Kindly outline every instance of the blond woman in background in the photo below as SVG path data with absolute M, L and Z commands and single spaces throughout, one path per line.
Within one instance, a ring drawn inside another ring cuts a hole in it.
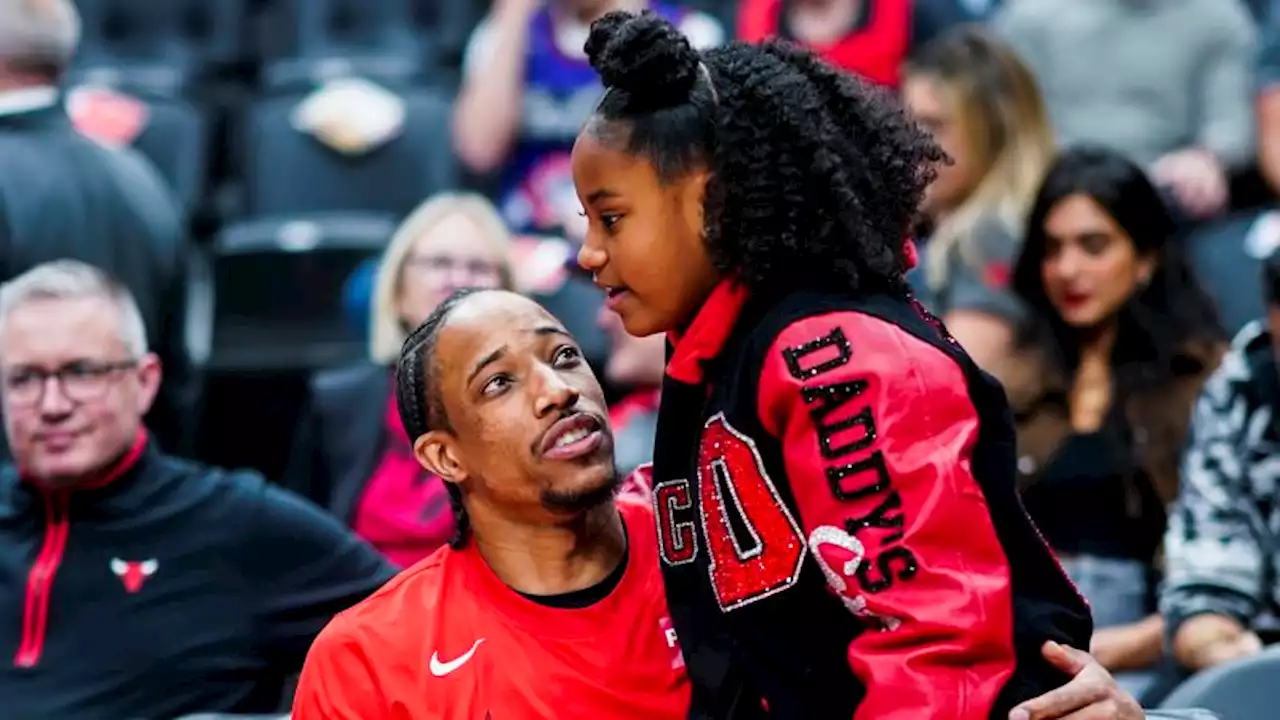
M 323 372 L 312 381 L 310 406 L 302 417 L 285 478 L 287 486 L 326 508 L 399 565 L 407 566 L 431 553 L 453 535 L 454 519 L 441 480 L 425 472 L 413 457 L 395 407 L 392 367 L 407 332 L 418 325 L 444 298 L 459 288 L 474 287 L 512 289 L 511 236 L 495 207 L 478 195 L 445 193 L 428 199 L 404 220 L 391 239 L 379 264 L 371 303 L 369 361 L 358 366 Z
M 1012 262 L 1018 253 L 1025 216 L 1055 151 L 1053 134 L 1034 78 L 1011 48 L 980 26 L 961 25 L 922 47 L 904 67 L 903 100 L 919 122 L 933 133 L 953 162 L 940 167 L 936 181 L 928 188 L 922 210 L 925 231 L 922 264 L 914 280 L 922 297 L 979 365 L 987 367 L 1009 348 L 1020 314 L 1019 304 L 1007 290 Z

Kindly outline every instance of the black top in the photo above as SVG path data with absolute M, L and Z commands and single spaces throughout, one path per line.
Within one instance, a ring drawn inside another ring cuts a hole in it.
M 1041 478 L 1024 490 L 1023 497 L 1026 508 L 1054 549 L 1063 554 L 1087 554 L 1113 558 L 1150 561 L 1163 539 L 1166 516 L 1156 492 L 1145 474 L 1135 470 L 1122 445 L 1109 433 L 1095 432 L 1069 436 L 1048 463 Z
M 45 491 L 19 479 L 11 465 L 0 472 L 0 586 L 8 590 L 0 595 L 0 694 L 3 717 L 78 720 L 177 717 L 198 712 L 257 713 L 277 711 L 285 679 L 299 671 L 311 642 L 333 615 L 365 598 L 396 572 L 379 554 L 318 508 L 248 472 L 227 472 L 168 457 L 140 443 L 121 465 L 117 477 L 96 490 Z

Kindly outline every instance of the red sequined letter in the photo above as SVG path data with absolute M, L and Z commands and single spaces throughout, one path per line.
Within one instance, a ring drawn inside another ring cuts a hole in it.
M 661 483 L 654 487 L 653 492 L 660 553 L 663 561 L 672 566 L 685 564 L 692 561 L 696 555 L 697 545 L 696 529 L 693 520 L 678 520 L 677 515 L 688 513 L 693 509 L 689 481 L 681 479 Z
M 754 442 L 728 425 L 721 413 L 707 421 L 701 440 L 699 456 L 699 497 L 704 533 L 708 546 L 710 579 L 721 609 L 727 612 L 786 589 L 798 580 L 807 548 L 800 527 L 765 471 Z

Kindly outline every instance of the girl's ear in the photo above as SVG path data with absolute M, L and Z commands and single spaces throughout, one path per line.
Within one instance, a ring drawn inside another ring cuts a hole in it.
M 681 181 L 679 191 L 681 195 L 681 206 L 685 214 L 685 220 L 689 227 L 698 229 L 700 233 L 705 235 L 706 221 L 705 212 L 706 196 L 711 173 L 706 169 L 700 169 L 689 172 Z

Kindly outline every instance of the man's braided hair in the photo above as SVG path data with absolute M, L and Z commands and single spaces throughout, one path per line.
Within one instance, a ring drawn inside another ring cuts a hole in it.
M 439 333 L 454 310 L 468 297 L 480 291 L 474 289 L 461 289 L 448 296 L 406 339 L 402 346 L 396 369 L 396 394 L 399 417 L 411 443 L 432 430 L 451 430 L 436 379 L 438 367 L 435 357 L 435 348 Z M 469 530 L 469 520 L 462 502 L 461 491 L 455 483 L 445 482 L 455 522 L 455 531 L 449 542 L 451 547 L 459 549 L 465 546 Z

